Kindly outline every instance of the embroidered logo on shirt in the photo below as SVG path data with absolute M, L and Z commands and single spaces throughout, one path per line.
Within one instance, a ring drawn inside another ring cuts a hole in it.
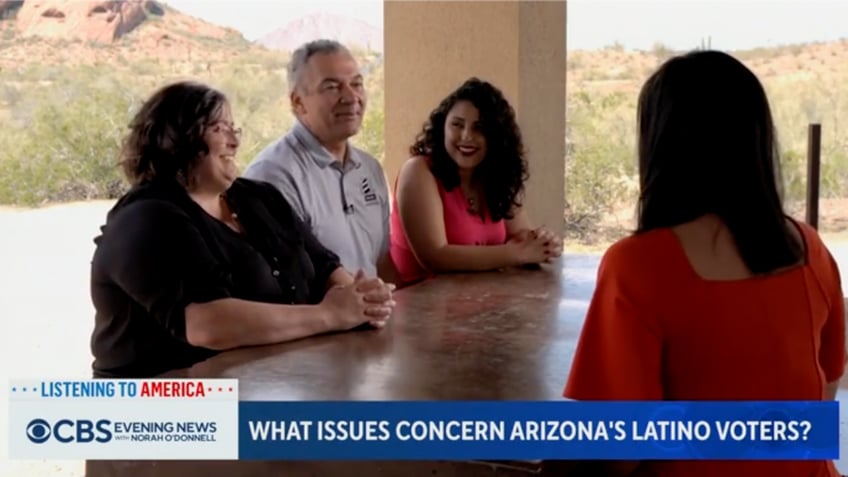
M 371 204 L 377 202 L 377 195 L 372 190 L 369 183 L 368 178 L 364 177 L 361 181 L 361 189 L 363 193 L 366 204 Z

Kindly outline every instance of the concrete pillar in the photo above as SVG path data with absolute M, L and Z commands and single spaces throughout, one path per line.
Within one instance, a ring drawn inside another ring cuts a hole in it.
M 553 230 L 562 231 L 564 204 L 566 29 L 566 1 L 521 2 L 517 1 L 398 1 L 384 0 L 385 93 L 385 166 L 391 188 L 404 161 L 409 157 L 408 149 L 431 111 L 447 95 L 469 77 L 476 76 L 492 83 L 502 90 L 515 109 L 523 135 L 531 177 L 526 187 L 525 205 L 535 226 L 545 224 Z

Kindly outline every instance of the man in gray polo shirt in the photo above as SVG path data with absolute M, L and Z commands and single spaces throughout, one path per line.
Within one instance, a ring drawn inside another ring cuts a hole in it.
M 339 256 L 343 266 L 353 273 L 361 269 L 369 276 L 379 276 L 385 281 L 394 281 L 394 269 L 389 254 L 389 196 L 384 172 L 377 159 L 351 145 L 348 139 L 359 132 L 366 105 L 366 97 L 362 75 L 355 60 L 346 47 L 332 40 L 317 40 L 303 45 L 293 53 L 288 69 L 288 78 L 291 106 L 296 119 L 295 125 L 287 134 L 261 151 L 244 172 L 245 177 L 268 182 L 276 186 L 320 241 Z

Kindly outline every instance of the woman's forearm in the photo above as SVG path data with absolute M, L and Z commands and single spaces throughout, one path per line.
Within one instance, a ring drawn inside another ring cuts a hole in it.
M 255 302 L 231 298 L 227 298 L 201 304 L 192 304 L 185 308 L 186 340 L 193 345 L 218 350 L 223 350 L 246 346 L 272 344 L 293 340 L 327 332 L 332 330 L 330 317 L 321 305 L 284 305 Z
M 354 283 L 354 278 L 347 270 L 342 267 L 338 267 L 329 277 L 327 284 L 326 289 L 329 289 L 335 286 L 344 286 L 349 285 Z
M 425 266 L 435 272 L 462 271 L 486 271 L 511 266 L 521 265 L 515 256 L 512 247 L 507 244 L 487 246 L 446 245 L 428 254 L 423 261 Z

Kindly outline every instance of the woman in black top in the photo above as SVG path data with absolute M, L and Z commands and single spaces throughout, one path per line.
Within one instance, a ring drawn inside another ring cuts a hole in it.
M 91 292 L 96 312 L 92 343 L 94 377 L 142 378 L 189 366 L 228 348 L 281 342 L 330 331 L 348 330 L 366 323 L 381 327 L 392 312 L 391 286 L 359 274 L 354 278 L 341 267 L 337 256 L 322 246 L 299 220 L 281 194 L 272 185 L 240 178 L 234 160 L 241 132 L 233 126 L 229 105 L 223 94 L 199 83 L 179 82 L 159 90 L 142 107 L 132 122 L 122 153 L 124 171 L 134 187 L 111 209 L 101 235 L 94 240 L 97 246 L 92 263 Z

